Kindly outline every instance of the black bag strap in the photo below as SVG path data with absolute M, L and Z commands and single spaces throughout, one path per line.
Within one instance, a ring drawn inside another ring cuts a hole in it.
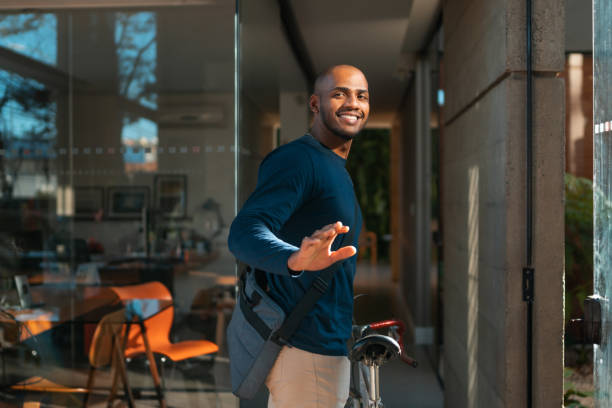
M 319 273 L 308 290 L 296 305 L 287 317 L 279 329 L 272 333 L 272 340 L 281 345 L 287 344 L 289 339 L 297 329 L 302 320 L 311 310 L 320 298 L 327 290 L 332 279 L 335 273 L 345 261 L 338 261 L 337 263 Z M 355 229 L 351 228 L 346 236 L 346 242 L 352 243 Z M 354 220 L 357 220 L 359 208 L 357 200 L 355 198 L 355 215 Z
M 254 291 L 253 294 L 253 298 L 250 302 L 246 294 L 244 278 L 242 275 L 239 284 L 239 289 L 240 293 L 238 297 L 239 301 L 238 307 L 240 307 L 246 319 L 256 330 L 263 339 L 266 339 L 270 337 L 272 331 L 253 309 L 254 305 L 259 302 L 259 294 Z
M 272 333 L 271 339 L 277 343 L 282 345 L 287 344 L 289 339 L 298 327 L 302 320 L 310 311 L 321 297 L 327 290 L 334 274 L 344 262 L 339 261 L 331 267 L 321 272 L 313 282 L 311 286 L 289 314 L 279 329 Z

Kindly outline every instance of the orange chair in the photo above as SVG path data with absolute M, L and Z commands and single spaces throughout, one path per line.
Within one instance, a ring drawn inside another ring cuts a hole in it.
M 88 398 L 94 384 L 94 377 L 96 369 L 110 364 L 114 372 L 111 392 L 108 398 L 109 406 L 117 396 L 117 385 L 119 379 L 123 380 L 125 394 L 129 407 L 134 407 L 133 397 L 128 382 L 126 370 L 120 349 L 122 341 L 122 329 L 125 323 L 125 309 L 120 309 L 103 317 L 98 324 L 94 333 L 88 355 L 90 364 L 90 369 L 87 384 L 85 388 L 70 387 L 55 383 L 43 377 L 32 377 L 11 387 L 11 389 L 22 392 L 34 392 L 48 394 L 56 393 L 67 394 L 84 394 L 83 407 L 87 406 Z M 30 402 L 24 402 L 24 406 L 31 404 Z
M 205 340 L 189 340 L 172 343 L 169 338 L 174 316 L 174 307 L 170 306 L 157 314 L 143 321 L 151 351 L 164 356 L 175 362 L 198 356 L 217 352 L 219 348 L 215 343 Z M 117 287 L 111 287 L 120 300 L 143 299 L 149 299 L 172 300 L 172 296 L 166 286 L 159 282 L 151 282 L 142 284 Z M 146 354 L 146 340 L 142 335 L 139 325 L 132 324 L 128 333 L 124 357 L 129 358 L 142 354 Z M 155 381 L 156 373 L 152 373 Z

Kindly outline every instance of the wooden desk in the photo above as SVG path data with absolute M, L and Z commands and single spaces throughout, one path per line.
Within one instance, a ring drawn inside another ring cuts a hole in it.
M 32 336 L 36 336 L 61 324 L 74 321 L 86 322 L 95 320 L 94 316 L 89 316 L 95 311 L 116 301 L 116 295 L 107 287 L 78 287 L 72 289 L 41 285 L 31 287 L 31 292 L 33 304 L 42 304 L 42 306 L 30 309 L 8 309 L 7 312 L 14 316 L 16 320 L 23 324 L 27 330 L 21 330 L 21 333 L 17 336 L 19 341 L 23 341 Z M 96 322 L 102 317 L 98 315 Z M 0 320 L 0 324 L 7 320 Z

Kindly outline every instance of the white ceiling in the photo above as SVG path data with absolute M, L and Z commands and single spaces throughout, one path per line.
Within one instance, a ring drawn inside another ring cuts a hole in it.
M 344 2 L 324 0 L 291 0 L 300 31 L 317 72 L 333 64 L 352 64 L 362 69 L 368 78 L 370 87 L 372 110 L 371 121 L 388 120 L 398 107 L 406 85 L 406 61 L 412 61 L 411 56 L 422 48 L 438 15 L 440 4 L 439 0 L 376 0 L 354 0 L 350 2 Z

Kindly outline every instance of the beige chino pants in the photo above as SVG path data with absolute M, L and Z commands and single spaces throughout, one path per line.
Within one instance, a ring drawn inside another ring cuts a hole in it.
M 316 354 L 295 348 L 285 346 L 281 351 L 266 381 L 270 394 L 268 402 L 268 408 L 343 408 L 349 395 L 350 370 L 350 362 L 346 356 L 329 356 Z

